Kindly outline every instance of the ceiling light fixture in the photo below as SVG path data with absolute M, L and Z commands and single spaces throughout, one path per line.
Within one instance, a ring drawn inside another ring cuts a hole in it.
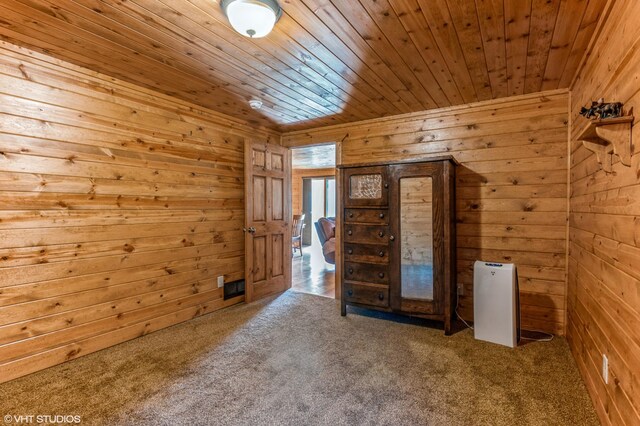
M 222 0 L 220 4 L 232 27 L 239 33 L 247 37 L 254 38 L 258 38 L 263 37 L 270 33 L 275 24 L 282 14 L 282 11 L 277 0 Z
M 257 110 L 261 108 L 263 104 L 263 102 L 259 99 L 254 98 L 254 99 L 249 100 L 249 104 L 252 109 Z

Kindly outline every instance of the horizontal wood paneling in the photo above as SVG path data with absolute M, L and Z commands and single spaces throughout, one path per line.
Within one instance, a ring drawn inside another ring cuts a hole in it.
M 134 0 L 110 2 L 95 0 L 11 0 L 0 3 L 0 36 L 7 40 L 101 72 L 211 108 L 278 129 L 294 130 L 349 122 L 568 87 L 589 42 L 590 36 L 606 2 L 602 0 L 379 0 L 330 1 L 322 0 L 279 1 L 284 13 L 269 36 L 253 40 L 233 32 L 217 0 Z M 263 99 L 263 109 L 251 110 L 246 102 L 254 96 Z
M 602 423 L 606 425 L 640 425 L 640 203 L 640 126 L 633 125 L 634 154 L 631 167 L 625 167 L 614 158 L 613 173 L 606 173 L 599 168 L 594 154 L 582 146 L 577 137 L 586 123 L 585 119 L 578 115 L 579 108 L 602 96 L 608 101 L 623 101 L 625 111 L 640 110 L 640 85 L 639 81 L 640 45 L 640 3 L 633 0 L 610 1 L 611 6 L 586 60 L 576 78 L 571 95 L 571 155 L 570 244 L 568 302 L 568 340 Z M 602 354 L 609 358 L 609 383 L 605 384 L 601 374 Z
M 303 179 L 311 177 L 322 177 L 335 176 L 336 172 L 336 168 L 325 168 L 321 169 L 292 169 L 292 210 L 293 214 L 302 214 L 303 194 Z
M 477 259 L 501 262 L 515 262 L 518 266 L 521 294 L 523 327 L 563 334 L 565 329 L 567 198 L 567 170 L 568 96 L 567 91 L 554 91 L 394 117 L 304 131 L 285 133 L 282 142 L 290 147 L 342 140 L 339 164 L 355 164 L 364 162 L 412 160 L 451 153 L 461 163 L 457 171 L 457 228 L 458 282 L 465 286 L 465 295 L 460 298 L 459 312 L 467 319 L 473 317 L 473 261 Z
M 244 277 L 243 143 L 246 137 L 278 140 L 279 136 L 234 119 L 0 41 L 0 381 L 5 381 L 130 339 L 241 301 L 241 297 L 224 302 L 215 277 L 223 274 L 228 281 Z

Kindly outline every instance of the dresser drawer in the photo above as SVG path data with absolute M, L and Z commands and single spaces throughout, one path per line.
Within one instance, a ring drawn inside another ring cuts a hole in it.
M 345 302 L 349 302 L 374 306 L 381 307 L 389 307 L 389 287 L 381 285 L 361 284 L 357 283 L 343 282 L 343 295 Z
M 374 244 L 388 244 L 389 238 L 390 237 L 388 227 L 386 226 L 360 225 L 346 224 L 344 226 L 344 233 L 343 238 L 345 242 L 351 243 Z
M 345 209 L 345 213 L 344 218 L 345 223 L 357 223 L 380 224 L 388 224 L 388 209 Z
M 359 262 L 376 263 L 387 264 L 389 260 L 388 246 L 384 245 L 356 244 L 358 243 L 344 243 L 344 260 L 348 262 Z
M 360 281 L 370 283 L 387 284 L 389 281 L 389 275 L 388 266 L 384 264 L 373 264 L 363 263 L 345 262 L 343 273 L 345 280 L 356 281 Z

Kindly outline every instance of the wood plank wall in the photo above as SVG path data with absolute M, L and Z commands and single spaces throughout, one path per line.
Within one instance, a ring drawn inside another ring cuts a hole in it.
M 568 302 L 568 340 L 603 424 L 628 425 L 640 425 L 640 126 L 634 125 L 632 133 L 634 152 L 631 168 L 624 166 L 614 157 L 613 173 L 608 174 L 599 168 L 594 155 L 575 140 L 587 121 L 577 114 L 581 106 L 589 104 L 591 100 L 603 97 L 608 101 L 622 101 L 627 112 L 633 108 L 637 118 L 640 113 L 640 7 L 640 2 L 633 0 L 611 1 L 611 7 L 587 59 L 574 82 L 571 97 L 571 149 L 570 244 Z M 605 384 L 601 374 L 602 354 L 606 354 L 609 360 L 609 383 Z
M 283 145 L 294 146 L 343 140 L 339 164 L 356 164 L 365 161 L 395 161 L 406 159 L 426 158 L 433 155 L 452 154 L 463 164 L 458 168 L 457 191 L 457 227 L 458 281 L 465 285 L 465 295 L 460 298 L 460 313 L 467 318 L 472 318 L 472 266 L 475 259 L 503 262 L 515 262 L 518 266 L 521 294 L 523 327 L 563 334 L 565 329 L 567 194 L 568 92 L 552 91 L 425 112 L 284 134 Z
M 224 302 L 215 280 L 219 274 L 232 281 L 244 277 L 243 142 L 248 135 L 265 140 L 275 135 L 250 127 L 240 121 L 0 41 L 0 382 L 75 358 L 241 301 L 241 297 Z
M 335 176 L 335 168 L 323 168 L 319 169 L 292 169 L 292 210 L 293 214 L 302 214 L 303 196 L 302 192 L 303 190 L 303 178 L 316 177 L 322 177 Z

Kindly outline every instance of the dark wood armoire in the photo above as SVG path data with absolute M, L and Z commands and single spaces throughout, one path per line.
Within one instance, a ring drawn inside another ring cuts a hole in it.
M 452 157 L 439 157 L 429 161 L 343 166 L 342 171 L 342 273 L 341 313 L 345 316 L 347 305 L 403 314 L 442 321 L 446 335 L 450 334 L 455 312 L 456 295 L 455 270 L 455 163 Z

